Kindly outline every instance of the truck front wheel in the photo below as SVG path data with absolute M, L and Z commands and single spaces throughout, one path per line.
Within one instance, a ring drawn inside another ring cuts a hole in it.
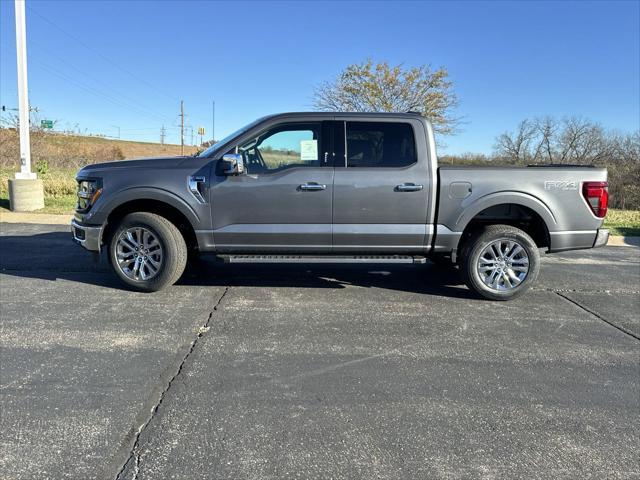
M 109 244 L 109 260 L 115 273 L 122 282 L 136 290 L 148 292 L 157 291 L 173 284 L 178 280 L 184 271 L 187 259 L 187 248 L 184 238 L 175 225 L 162 216 L 147 212 L 135 212 L 125 216 L 114 231 Z
M 469 288 L 485 298 L 493 300 L 510 300 L 524 293 L 535 281 L 539 273 L 540 257 L 538 248 L 530 236 L 520 229 L 507 225 L 491 225 L 475 233 L 465 244 L 462 251 L 460 262 L 461 270 L 466 283 Z

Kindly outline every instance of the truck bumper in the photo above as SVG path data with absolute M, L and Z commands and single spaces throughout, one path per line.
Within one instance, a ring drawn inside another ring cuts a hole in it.
M 586 249 L 604 246 L 608 242 L 609 232 L 607 229 L 596 229 L 598 230 L 574 231 L 568 231 L 550 232 L 551 243 L 549 252 L 558 252 L 570 250 Z
M 79 223 L 74 219 L 71 223 L 71 228 L 73 236 L 73 240 L 78 244 L 91 251 L 100 252 L 103 226 L 93 226 L 83 225 Z
M 605 229 L 598 229 L 597 233 L 596 238 L 593 245 L 594 248 L 605 246 L 607 244 L 609 237 L 609 230 Z

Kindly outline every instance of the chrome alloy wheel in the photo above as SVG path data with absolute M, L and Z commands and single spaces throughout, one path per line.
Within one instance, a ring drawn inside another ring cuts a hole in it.
M 503 291 L 513 289 L 519 286 L 525 279 L 529 271 L 529 258 L 523 246 L 516 242 L 510 239 L 501 239 L 492 242 L 482 250 L 477 263 L 477 271 L 481 280 L 492 290 Z
M 116 249 L 116 259 L 118 267 L 128 278 L 138 281 L 145 281 L 154 277 L 160 272 L 163 260 L 163 249 L 156 235 L 149 230 L 143 227 L 131 227 L 121 233 L 117 240 Z

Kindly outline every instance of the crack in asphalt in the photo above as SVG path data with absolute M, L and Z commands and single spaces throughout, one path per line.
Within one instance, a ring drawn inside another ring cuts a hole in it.
M 181 374 L 186 363 L 190 356 L 194 351 L 201 337 L 210 330 L 209 324 L 222 301 L 230 289 L 230 287 L 225 287 L 225 289 L 217 301 L 204 323 L 199 328 L 195 337 L 189 346 L 188 350 L 181 360 L 177 368 L 160 394 L 158 399 L 151 409 L 149 417 L 140 425 L 135 433 L 133 444 L 130 450 L 129 455 L 115 477 L 116 480 L 123 480 L 128 466 L 134 460 L 132 480 L 137 479 L 140 471 L 141 453 L 139 449 L 140 445 L 140 438 L 145 429 L 149 426 L 155 417 L 167 394 L 174 382 Z
M 557 293 L 557 294 L 564 293 L 573 293 L 596 294 L 614 294 L 614 293 L 634 295 L 640 294 L 640 290 L 616 289 L 570 289 L 548 288 L 540 288 L 532 287 L 530 291 L 539 291 Z
M 640 340 L 640 336 L 622 326 L 616 324 L 597 313 L 565 295 L 560 291 L 555 291 L 556 295 L 557 295 L 581 309 L 592 315 L 613 327 L 625 334 L 628 335 L 637 340 Z

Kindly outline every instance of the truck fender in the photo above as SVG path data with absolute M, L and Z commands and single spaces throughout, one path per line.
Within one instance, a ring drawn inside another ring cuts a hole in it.
M 181 212 L 193 226 L 199 225 L 200 220 L 198 215 L 189 204 L 176 194 L 167 190 L 155 187 L 132 187 L 112 193 L 109 197 L 111 200 L 101 206 L 101 211 L 104 212 L 105 220 L 115 209 L 124 204 L 131 201 L 148 200 L 156 200 L 167 204 L 175 208 Z
M 541 200 L 529 194 L 515 191 L 505 191 L 488 194 L 476 199 L 463 210 L 453 226 L 453 231 L 462 232 L 475 216 L 486 209 L 497 205 L 506 204 L 514 204 L 526 207 L 538 214 L 546 224 L 548 231 L 552 231 L 556 230 L 557 221 L 548 206 Z

